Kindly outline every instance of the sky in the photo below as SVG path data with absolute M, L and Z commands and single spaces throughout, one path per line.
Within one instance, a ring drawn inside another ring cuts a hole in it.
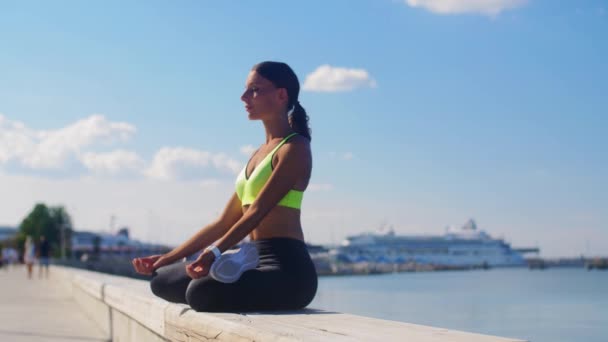
M 77 230 L 112 232 L 125 225 L 134 239 L 178 245 L 219 214 L 234 191 L 234 179 L 254 149 L 265 141 L 262 123 L 248 120 L 240 98 L 249 69 L 262 60 L 286 61 L 298 75 L 302 88 L 299 100 L 308 113 L 312 130 L 313 174 L 301 208 L 305 239 L 312 243 L 338 243 L 347 236 L 391 226 L 397 234 L 442 235 L 448 226 L 459 227 L 472 217 L 479 228 L 518 247 L 539 246 L 542 256 L 608 255 L 608 62 L 608 1 L 591 0 L 436 0 L 226 1 L 34 1 L 0 1 L 0 225 L 17 226 L 38 202 L 65 206 Z

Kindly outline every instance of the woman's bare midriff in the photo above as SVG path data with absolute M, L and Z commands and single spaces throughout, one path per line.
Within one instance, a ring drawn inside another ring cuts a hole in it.
M 251 240 L 257 240 L 281 237 L 294 238 L 292 239 L 304 240 L 300 219 L 300 210 L 281 206 L 277 206 L 270 211 L 253 231 L 249 235 Z M 248 210 L 249 206 L 243 206 L 243 214 Z

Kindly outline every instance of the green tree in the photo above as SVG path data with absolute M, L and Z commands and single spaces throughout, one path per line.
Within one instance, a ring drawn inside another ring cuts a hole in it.
M 40 236 L 44 235 L 52 247 L 55 256 L 60 255 L 61 239 L 63 229 L 63 236 L 67 249 L 71 240 L 72 225 L 70 216 L 62 206 L 52 207 L 48 207 L 43 203 L 39 203 L 34 206 L 32 211 L 24 218 L 19 227 L 19 233 L 17 239 L 19 248 L 22 249 L 27 235 L 31 235 L 35 242 L 39 241 Z
M 57 244 L 58 248 L 54 249 L 55 251 L 54 255 L 58 256 L 61 255 L 61 239 L 63 238 L 66 256 L 70 256 L 71 244 L 72 231 L 73 233 L 71 218 L 63 206 L 57 206 L 55 207 L 50 207 L 49 210 L 50 215 L 56 229 L 59 234 L 58 242 Z

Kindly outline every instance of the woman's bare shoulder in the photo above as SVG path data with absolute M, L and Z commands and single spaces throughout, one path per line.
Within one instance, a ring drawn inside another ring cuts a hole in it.
M 304 156 L 311 155 L 311 150 L 310 141 L 305 137 L 300 135 L 296 135 L 287 141 L 283 147 L 283 148 L 279 149 L 279 157 L 284 157 L 288 155 L 293 156 L 297 156 L 301 157 Z
M 303 148 L 310 149 L 310 140 L 303 136 L 298 134 L 294 136 L 286 142 L 286 145 L 290 145 L 295 147 L 296 149 Z
M 312 154 L 310 145 L 310 141 L 305 137 L 300 135 L 296 135 L 287 141 L 277 152 L 273 161 L 273 165 L 275 161 L 276 162 L 291 160 L 290 164 L 293 162 L 300 164 L 305 161 L 310 161 L 312 158 Z

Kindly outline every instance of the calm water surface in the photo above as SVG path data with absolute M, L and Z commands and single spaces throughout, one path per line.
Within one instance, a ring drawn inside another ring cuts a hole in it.
M 608 271 L 588 271 L 576 268 L 557 268 L 533 271 L 522 268 L 471 271 L 428 272 L 359 276 L 320 277 L 317 295 L 310 307 L 386 319 L 487 334 L 525 339 L 536 342 L 574 341 L 608 342 Z

